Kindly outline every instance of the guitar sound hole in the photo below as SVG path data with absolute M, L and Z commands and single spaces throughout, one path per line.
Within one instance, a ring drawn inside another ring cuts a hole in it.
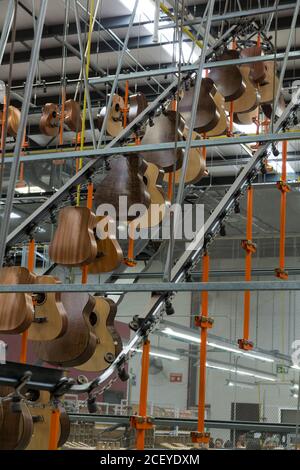
M 97 322 L 97 314 L 93 312 L 92 311 L 89 317 L 89 319 L 91 326 L 95 326 Z
M 37 305 L 41 305 L 45 302 L 46 298 L 46 297 L 45 293 L 37 293 L 36 296 L 36 301 Z

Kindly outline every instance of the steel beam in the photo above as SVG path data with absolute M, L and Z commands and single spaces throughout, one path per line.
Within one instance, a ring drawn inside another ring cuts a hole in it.
M 10 0 L 8 3 L 6 14 L 4 21 L 4 23 L 2 29 L 0 41 L 0 65 L 1 65 L 4 54 L 5 49 L 8 42 L 8 39 L 13 20 L 14 14 L 15 4 L 14 0 Z
M 285 53 L 281 53 L 275 54 L 269 54 L 262 56 L 242 58 L 215 62 L 208 62 L 204 65 L 204 69 L 209 69 L 233 65 L 242 65 L 252 63 L 272 61 L 283 61 L 285 57 Z M 169 67 L 165 68 L 155 70 L 135 72 L 126 74 L 119 74 L 119 81 L 134 80 L 151 77 L 158 76 L 170 75 L 178 73 L 178 67 Z M 94 77 L 89 79 L 89 82 L 94 85 L 103 83 L 112 82 L 114 79 L 115 75 L 108 75 L 105 77 Z M 181 73 L 187 73 L 196 72 L 198 68 L 198 65 L 186 65 L 181 67 Z M 289 52 L 288 60 L 295 60 L 300 58 L 300 50 Z
M 193 292 L 212 291 L 216 292 L 231 291 L 296 291 L 300 290 L 300 281 L 285 281 L 276 280 L 272 281 L 254 281 L 248 282 L 244 281 L 222 282 L 175 282 L 149 283 L 118 284 L 114 283 L 106 283 L 101 285 L 97 284 L 54 284 L 46 285 L 48 284 L 34 285 L 30 284 L 10 285 L 0 285 L 0 293 L 10 293 L 15 292 L 20 293 L 33 292 L 37 293 L 46 292 L 80 292 L 103 293 L 117 293 L 119 294 L 131 292 L 163 292 L 167 293 L 174 292 Z

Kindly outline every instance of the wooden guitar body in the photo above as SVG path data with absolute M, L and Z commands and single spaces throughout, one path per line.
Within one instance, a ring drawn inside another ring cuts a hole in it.
M 206 137 L 213 137 L 225 134 L 227 130 L 228 126 L 228 120 L 225 111 L 225 100 L 223 96 L 217 90 L 213 98 L 220 116 L 219 120 L 216 126 L 211 130 L 206 132 Z
M 125 221 L 134 219 L 137 217 L 136 213 L 132 214 L 128 214 L 128 208 L 135 204 L 143 204 L 147 209 L 150 204 L 150 197 L 143 180 L 143 176 L 147 167 L 141 156 L 137 154 L 130 154 L 129 156 L 119 155 L 111 160 L 111 168 L 108 174 L 96 190 L 94 197 L 94 202 L 98 215 L 105 215 L 98 211 L 101 204 L 111 204 L 115 209 L 116 213 L 113 219 Z M 127 206 L 124 204 L 120 205 L 120 196 L 127 196 Z
M 183 140 L 184 120 L 180 115 L 179 118 L 179 125 L 177 130 L 176 127 L 176 111 L 166 111 L 154 119 L 154 127 L 148 126 L 143 139 L 143 144 L 151 144 L 156 143 L 171 142 L 176 140 L 176 133 L 178 142 L 179 141 Z M 183 161 L 183 149 L 177 149 L 177 151 L 173 150 L 155 151 L 146 152 L 141 154 L 142 156 L 147 162 L 152 163 L 161 168 L 167 173 L 172 172 L 175 164 L 176 169 L 181 168 Z
M 35 295 L 34 315 L 34 319 L 28 331 L 28 339 L 35 341 L 46 341 L 55 339 L 65 334 L 67 327 L 68 317 L 67 319 L 67 314 L 61 301 L 61 294 L 57 292 L 58 293 L 40 293 Z M 36 284 L 59 284 L 60 282 L 58 279 L 52 276 L 37 276 L 36 280 Z
M 147 108 L 148 104 L 148 102 L 144 94 L 140 92 L 137 93 L 129 97 L 129 106 L 128 119 L 128 123 L 130 123 L 142 112 Z
M 122 341 L 114 326 L 114 321 L 117 311 L 117 305 L 110 299 L 102 297 L 95 297 L 95 305 L 93 312 L 90 316 L 93 334 L 97 337 L 97 345 L 93 356 L 86 363 L 76 368 L 83 371 L 99 372 L 105 370 L 114 360 L 122 350 Z
M 147 169 L 145 173 L 144 178 L 147 184 L 147 190 L 150 195 L 151 203 L 149 209 L 144 213 L 142 217 L 135 219 L 131 224 L 136 227 L 143 229 L 156 226 L 160 224 L 164 218 L 169 201 L 167 201 L 164 193 L 162 189 L 162 183 L 164 179 L 164 171 L 159 168 L 155 165 L 148 162 L 147 165 Z
M 12 137 L 16 138 L 20 122 L 21 114 L 20 110 L 14 106 L 10 105 L 8 108 L 8 115 L 7 130 L 7 134 Z
M 40 129 L 43 134 L 48 136 L 53 137 L 57 136 L 59 132 L 59 106 L 53 103 L 48 103 L 43 107 L 42 114 L 40 121 Z
M 9 334 L 18 334 L 23 332 L 29 328 L 34 318 L 34 309 L 31 295 L 27 293 L 2 293 L 0 296 L 0 333 Z M 35 276 L 28 271 L 28 269 L 21 267 L 6 267 L 1 269 L 0 270 L 0 284 L 4 285 L 23 284 L 33 284 L 35 281 Z
M 71 207 L 65 207 L 59 211 L 58 225 L 49 248 L 49 256 L 54 263 L 69 266 L 80 266 L 88 264 L 94 260 L 97 254 L 97 246 L 95 236 L 93 230 L 96 224 L 96 216 L 86 207 Z
M 201 178 L 205 175 L 206 171 L 206 163 L 204 159 L 200 148 L 190 148 L 187 170 L 186 174 L 185 183 L 189 183 L 192 184 L 197 182 L 201 180 Z M 175 184 L 179 184 L 181 175 L 181 170 L 177 170 L 175 173 Z M 193 131 L 192 140 L 202 139 L 199 134 Z M 188 130 L 187 127 L 184 131 L 185 138 L 187 136 Z M 168 181 L 168 175 L 165 175 L 164 179 L 167 184 Z
M 235 113 L 233 115 L 233 120 L 236 124 L 245 125 L 250 125 L 254 123 L 254 120 L 256 120 L 258 116 L 258 108 L 255 109 L 247 113 L 241 113 L 243 114 Z
M 259 90 L 261 97 L 261 104 L 272 104 L 273 102 L 274 96 L 276 96 L 279 85 L 279 80 L 277 75 L 277 71 L 275 63 L 271 61 L 271 62 L 267 61 L 269 62 L 265 62 L 265 73 L 266 71 L 265 79 L 263 84 L 259 86 Z
M 252 111 L 257 108 L 260 102 L 260 95 L 258 90 L 250 79 L 249 77 L 250 71 L 250 67 L 247 65 L 243 65 L 239 68 L 243 78 L 243 82 L 246 84 L 246 88 L 244 92 L 241 96 L 233 102 L 233 108 L 235 113 L 247 113 Z M 226 110 L 230 113 L 230 103 L 226 103 Z
M 0 428 L 0 450 L 22 450 L 26 448 L 30 441 L 33 431 L 33 421 L 29 410 L 26 404 L 22 400 L 18 404 L 20 408 L 17 412 L 13 410 L 13 398 L 6 398 L 7 399 L 0 401 L 2 402 L 3 418 L 2 426 Z
M 97 240 L 97 254 L 95 259 L 92 263 L 88 265 L 88 272 L 92 274 L 97 274 L 109 272 L 113 271 L 119 267 L 123 260 L 123 253 L 121 248 L 114 234 L 106 234 L 107 230 L 108 222 L 107 218 L 101 216 L 102 221 L 100 220 L 97 224 L 96 228 Z M 111 223 L 113 222 L 111 219 Z
M 250 67 L 250 79 L 257 84 L 263 84 L 265 80 L 266 76 L 265 62 L 254 62 L 247 65 L 251 66 Z M 242 49 L 240 54 L 241 58 L 245 58 L 261 56 L 262 50 L 260 46 L 255 45 L 253 46 L 248 48 Z
M 212 80 L 208 78 L 203 78 L 201 85 L 200 95 L 198 103 L 197 112 L 194 129 L 197 133 L 204 133 L 210 131 L 216 127 L 220 119 L 220 115 L 215 102 L 214 99 L 217 89 Z M 184 120 L 187 127 L 190 125 L 191 112 L 194 99 L 194 87 L 190 87 L 190 89 L 185 92 L 183 97 L 178 106 L 178 109 Z
M 91 296 L 85 293 L 62 293 L 61 299 L 68 316 L 68 327 L 66 333 L 61 337 L 51 341 L 34 341 L 34 349 L 38 358 L 46 362 L 56 365 L 71 367 L 80 365 L 88 361 L 95 351 L 96 345 L 96 337 L 91 331 L 90 316 L 93 311 L 95 304 L 95 299 Z
M 224 96 L 226 102 L 234 101 L 240 97 L 244 92 L 246 88 L 242 75 L 238 67 L 233 65 L 234 66 L 229 66 L 212 68 L 209 73 L 208 77 L 212 79 L 215 83 L 219 92 Z M 218 61 L 230 60 L 236 57 L 236 51 L 232 50 L 225 50 L 223 54 L 217 56 L 216 59 Z
M 112 101 L 112 105 L 110 110 L 107 110 L 107 107 L 103 107 L 98 115 L 98 120 L 97 124 L 99 130 L 101 130 L 106 113 L 109 112 L 109 116 L 107 122 L 106 131 L 110 136 L 115 137 L 120 133 L 123 128 L 122 115 L 122 111 L 125 106 L 123 98 L 119 95 L 115 94 Z
M 51 424 L 51 419 L 53 407 L 50 403 L 50 396 L 49 392 L 40 392 L 40 397 L 29 406 L 29 410 L 33 419 L 33 433 L 29 444 L 26 448 L 26 450 L 49 450 L 49 444 Z M 59 448 L 65 443 L 68 438 L 70 430 L 70 422 L 68 416 L 63 407 L 59 404 L 60 414 L 60 419 L 59 436 L 57 446 Z
M 82 128 L 82 124 L 81 113 L 80 104 L 72 99 L 65 101 L 65 110 L 64 123 L 68 126 L 70 130 L 77 133 L 81 132 Z

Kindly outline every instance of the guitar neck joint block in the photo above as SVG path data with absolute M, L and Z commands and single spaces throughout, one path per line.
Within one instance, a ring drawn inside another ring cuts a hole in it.
M 242 248 L 249 253 L 253 253 L 252 254 L 256 253 L 257 247 L 256 243 L 255 243 L 251 240 L 242 240 L 241 243 Z
M 245 339 L 239 339 L 238 341 L 238 345 L 240 349 L 247 351 L 252 350 L 254 346 L 253 342 Z
M 200 328 L 206 328 L 210 329 L 212 328 L 214 324 L 214 320 L 210 317 L 204 316 L 196 316 L 195 319 L 195 326 L 199 327 Z

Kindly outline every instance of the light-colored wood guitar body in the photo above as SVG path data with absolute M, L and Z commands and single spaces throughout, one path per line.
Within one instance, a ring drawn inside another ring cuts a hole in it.
M 64 107 L 65 107 L 64 114 L 64 123 L 68 126 L 70 130 L 77 133 L 81 132 L 82 128 L 82 123 L 81 112 L 80 103 L 71 99 L 66 101 Z
M 34 318 L 34 309 L 31 295 L 27 293 L 0 293 L 0 333 L 9 334 L 18 334 L 23 332 L 29 328 Z M 21 267 L 6 267 L 1 269 L 0 270 L 0 284 L 4 285 L 23 284 L 34 284 L 35 280 L 35 276 L 28 271 L 28 269 Z
M 260 102 L 261 97 L 258 90 L 251 80 L 249 76 L 250 72 L 250 67 L 247 65 L 241 65 L 240 69 L 246 88 L 243 94 L 238 99 L 233 102 L 233 108 L 235 113 L 247 113 L 256 109 Z M 230 112 L 230 103 L 226 103 L 225 107 L 228 112 Z
M 206 163 L 204 159 L 200 148 L 192 148 L 189 153 L 189 157 L 186 175 L 185 179 L 185 183 L 191 183 L 189 184 L 195 183 L 201 180 L 201 178 L 205 175 L 206 171 Z M 175 184 L 179 184 L 181 175 L 181 170 L 177 170 L 175 173 Z M 201 136 L 197 133 L 193 131 L 192 139 L 194 140 L 201 139 Z M 189 129 L 185 128 L 184 133 L 185 139 L 187 136 L 188 130 Z M 167 184 L 168 180 L 168 175 L 165 175 L 164 180 Z
M 62 336 L 66 332 L 68 320 L 67 314 L 61 301 L 61 294 L 57 292 L 58 293 L 42 293 L 36 294 L 35 299 L 34 312 L 35 310 L 34 319 L 28 331 L 28 339 L 35 341 L 48 341 Z M 36 284 L 59 284 L 60 282 L 58 279 L 52 276 L 37 276 L 36 280 Z
M 59 131 L 59 108 L 57 104 L 52 103 L 48 103 L 43 106 L 42 115 L 40 121 L 40 131 L 45 135 L 50 137 L 54 137 L 58 135 Z
M 233 116 L 233 120 L 236 124 L 245 125 L 249 125 L 253 124 L 255 119 L 257 119 L 258 115 L 258 108 L 257 108 L 252 111 L 247 113 L 234 113 Z
M 122 111 L 125 106 L 123 98 L 119 95 L 115 94 L 112 101 L 111 109 L 107 111 L 107 107 L 103 107 L 100 111 L 98 118 L 98 126 L 99 130 L 101 130 L 106 113 L 108 112 L 109 114 L 106 127 L 106 131 L 110 136 L 115 137 L 120 133 L 123 128 L 122 115 Z
M 218 90 L 213 97 L 214 100 L 218 110 L 220 117 L 218 124 L 211 130 L 206 133 L 206 137 L 213 137 L 223 135 L 226 133 L 228 126 L 228 120 L 225 111 L 225 99 Z
M 136 228 L 143 229 L 159 225 L 162 221 L 165 215 L 167 207 L 170 203 L 166 199 L 165 195 L 162 189 L 162 182 L 164 178 L 164 171 L 157 167 L 157 165 L 147 162 L 147 169 L 144 176 L 147 186 L 147 190 L 150 195 L 151 202 L 150 206 L 146 212 L 144 213 L 142 217 L 138 218 L 131 222 L 131 226 Z
M 103 273 L 110 272 L 118 268 L 123 260 L 123 253 L 121 248 L 116 238 L 114 233 L 109 234 L 105 234 L 108 230 L 108 225 L 109 221 L 106 217 L 102 217 L 96 216 L 98 221 L 96 228 L 96 234 L 98 238 L 96 241 L 97 245 L 97 254 L 95 259 L 92 263 L 88 265 L 88 272 L 91 274 L 98 274 Z M 111 223 L 113 222 L 111 219 Z
M 14 411 L 12 407 L 13 403 L 13 398 L 7 398 L 2 401 L 3 419 L 2 425 L 0 428 L 0 450 L 24 450 L 29 443 L 33 432 L 33 421 L 29 409 L 23 400 L 19 403 L 20 411 Z
M 117 311 L 117 305 L 110 299 L 102 297 L 94 297 L 96 302 L 93 311 L 90 315 L 90 322 L 92 326 L 92 332 L 97 338 L 97 345 L 94 354 L 87 362 L 80 366 L 76 367 L 78 369 L 83 371 L 98 372 L 105 370 L 113 362 L 115 358 L 122 350 L 122 341 L 114 326 L 114 321 Z
M 49 248 L 49 255 L 52 261 L 58 264 L 70 266 L 80 266 L 91 263 L 96 257 L 97 253 L 97 245 L 93 229 L 97 221 L 96 217 L 92 211 L 86 207 L 65 207 L 59 211 L 58 225 Z
M 8 108 L 8 116 L 7 131 L 8 135 L 9 135 L 15 138 L 17 134 L 19 127 L 21 117 L 21 113 L 19 109 L 11 105 Z

